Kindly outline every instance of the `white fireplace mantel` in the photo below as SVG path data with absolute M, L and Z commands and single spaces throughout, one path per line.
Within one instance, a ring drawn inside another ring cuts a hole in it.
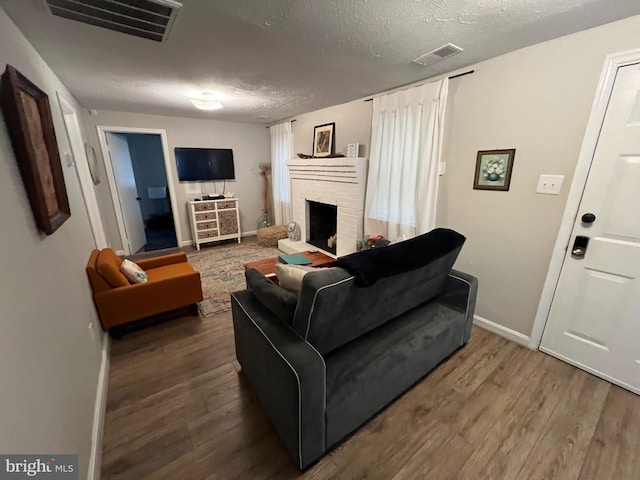
M 288 165 L 291 182 L 291 193 L 293 220 L 300 225 L 302 241 L 279 240 L 278 248 L 286 253 L 294 253 L 317 248 L 305 242 L 308 234 L 307 215 L 307 200 L 319 202 L 337 206 L 337 257 L 343 256 L 357 251 L 357 241 L 362 238 L 363 232 L 364 206 L 367 172 L 367 159 L 360 157 L 356 158 L 345 157 L 337 158 L 290 159 Z

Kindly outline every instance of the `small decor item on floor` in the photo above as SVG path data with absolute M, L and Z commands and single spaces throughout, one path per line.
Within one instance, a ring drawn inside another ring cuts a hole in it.
M 335 148 L 335 123 L 328 123 L 314 127 L 313 157 L 328 157 L 334 154 Z
M 301 233 L 300 226 L 295 222 L 290 222 L 287 227 L 287 235 L 289 240 L 294 241 L 300 241 L 301 239 Z
M 260 216 L 257 221 L 257 228 L 258 232 L 261 229 L 266 228 L 271 226 L 268 212 L 265 210 L 263 210 Z
M 474 189 L 483 190 L 491 190 L 508 191 L 509 189 L 515 154 L 515 149 L 507 149 L 503 150 L 498 150 L 478 151 L 477 156 L 474 185 Z
M 278 244 L 278 240 L 287 238 L 287 232 L 289 227 L 282 225 L 280 226 L 272 226 L 259 229 L 257 233 L 258 244 L 262 246 L 272 246 L 276 247 Z
M 361 241 L 360 239 L 357 246 L 358 251 L 365 250 L 372 248 L 378 248 L 386 246 L 392 243 L 382 235 L 372 237 L 366 234 Z

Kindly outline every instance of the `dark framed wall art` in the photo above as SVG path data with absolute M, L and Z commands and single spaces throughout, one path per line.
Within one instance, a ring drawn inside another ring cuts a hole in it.
M 474 189 L 481 190 L 489 190 L 508 191 L 509 189 L 515 154 L 515 149 L 506 149 L 502 150 L 492 150 L 478 151 L 477 156 L 474 183 Z
M 8 65 L 2 76 L 1 89 L 2 108 L 14 151 L 37 225 L 48 235 L 54 233 L 71 215 L 48 96 L 34 84 L 12 66 Z
M 329 123 L 314 127 L 313 157 L 326 157 L 334 155 L 335 147 L 335 123 Z

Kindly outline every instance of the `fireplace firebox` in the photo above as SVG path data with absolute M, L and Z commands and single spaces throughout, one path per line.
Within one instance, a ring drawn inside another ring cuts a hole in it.
M 329 239 L 337 233 L 337 206 L 313 201 L 307 200 L 307 243 L 336 255 L 336 242 L 332 243 L 329 247 Z

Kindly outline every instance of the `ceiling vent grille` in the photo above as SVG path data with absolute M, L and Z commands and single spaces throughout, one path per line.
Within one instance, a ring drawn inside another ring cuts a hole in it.
M 463 51 L 463 49 L 453 44 L 449 43 L 429 52 L 413 60 L 412 62 L 425 66 L 430 66 L 443 60 L 451 56 Z
M 172 0 L 42 0 L 45 7 L 53 15 L 139 37 L 161 42 L 166 40 L 176 19 L 177 13 L 182 6 L 179 2 Z

